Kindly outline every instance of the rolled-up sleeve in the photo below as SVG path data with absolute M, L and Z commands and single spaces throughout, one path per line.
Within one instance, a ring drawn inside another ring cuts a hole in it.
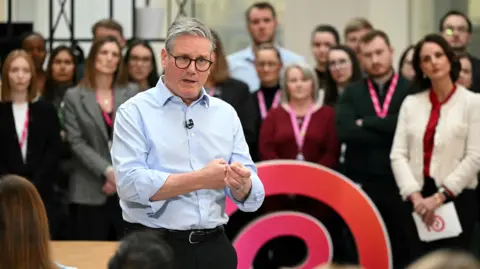
M 234 113 L 235 117 L 234 132 L 234 147 L 232 155 L 228 163 L 239 162 L 251 171 L 251 177 L 252 185 L 251 190 L 247 198 L 243 201 L 238 201 L 232 196 L 231 191 L 227 186 L 226 191 L 228 196 L 237 206 L 241 211 L 248 212 L 253 212 L 259 209 L 263 202 L 264 201 L 265 193 L 264 187 L 257 173 L 257 169 L 250 155 L 248 146 L 246 142 L 240 121 L 236 113 Z
M 126 103 L 119 108 L 116 116 L 114 126 L 114 131 L 111 152 L 113 167 L 116 175 L 117 189 L 118 194 L 121 200 L 137 203 L 144 205 L 150 206 L 154 212 L 158 211 L 166 201 L 150 201 L 150 199 L 163 185 L 170 175 L 169 173 L 150 169 L 147 163 L 148 145 L 148 141 L 144 133 L 143 121 L 139 111 L 134 104 Z

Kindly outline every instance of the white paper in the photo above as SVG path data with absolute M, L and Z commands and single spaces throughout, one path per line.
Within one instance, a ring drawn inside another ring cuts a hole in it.
M 415 212 L 412 213 L 417 229 L 420 240 L 425 242 L 429 242 L 447 238 L 456 237 L 462 233 L 462 228 L 459 220 L 458 215 L 453 202 L 450 202 L 445 204 L 438 208 L 435 212 L 435 219 L 433 225 L 429 227 L 423 222 L 421 217 Z

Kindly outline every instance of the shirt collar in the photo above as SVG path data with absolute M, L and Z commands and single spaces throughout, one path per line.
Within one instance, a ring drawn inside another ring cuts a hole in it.
M 433 107 L 440 106 L 444 104 L 449 101 L 452 96 L 455 92 L 457 88 L 456 84 L 454 84 L 453 87 L 452 91 L 449 94 L 445 99 L 444 101 L 440 102 L 439 102 L 437 97 L 435 93 L 432 89 L 430 89 L 429 94 L 429 98 L 431 103 Z
M 165 75 L 162 75 L 159 79 L 156 85 L 158 96 L 158 100 L 161 106 L 165 106 L 168 102 L 174 100 L 172 99 L 176 98 L 180 99 L 174 95 L 166 86 L 163 81 L 163 79 Z M 210 97 L 206 92 L 203 86 L 201 89 L 200 98 L 194 102 L 193 101 L 192 106 L 199 103 L 207 108 L 211 107 L 210 106 Z
M 377 91 L 384 92 L 385 89 L 388 89 L 392 81 L 395 74 L 395 72 L 392 72 L 391 76 L 386 80 L 384 84 L 380 85 L 376 82 L 374 77 L 368 75 L 367 78 L 368 79 L 371 81 Z M 382 88 L 378 87 L 381 86 L 382 86 Z

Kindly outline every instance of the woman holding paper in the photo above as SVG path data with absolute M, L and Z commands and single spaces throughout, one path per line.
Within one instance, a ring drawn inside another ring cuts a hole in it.
M 474 190 L 477 184 L 477 174 L 480 168 L 480 101 L 478 95 L 455 83 L 460 70 L 460 65 L 453 51 L 446 41 L 440 35 L 428 35 L 416 45 L 413 58 L 413 65 L 416 74 L 414 81 L 416 91 L 405 99 L 401 108 L 391 154 L 392 168 L 402 197 L 407 200 L 419 220 L 416 229 L 412 217 L 408 221 L 407 226 L 412 228 L 412 253 L 419 256 L 438 248 L 458 248 L 468 250 L 470 246 L 475 222 L 477 218 L 477 204 Z M 433 239 L 426 243 L 420 237 Z M 459 222 L 462 229 L 453 227 Z

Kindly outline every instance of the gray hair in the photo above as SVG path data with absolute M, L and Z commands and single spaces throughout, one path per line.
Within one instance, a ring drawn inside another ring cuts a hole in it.
M 165 45 L 166 50 L 171 51 L 173 47 L 173 43 L 178 36 L 187 35 L 201 37 L 208 39 L 212 45 L 211 52 L 213 52 L 215 48 L 214 38 L 209 28 L 204 23 L 199 20 L 195 18 L 187 17 L 182 16 L 175 20 L 170 26 L 167 32 L 167 36 L 166 40 Z
M 288 91 L 287 78 L 288 72 L 292 69 L 296 68 L 300 70 L 303 74 L 304 78 L 312 80 L 312 96 L 315 102 L 319 99 L 319 84 L 317 76 L 314 70 L 309 66 L 303 63 L 293 63 L 286 66 L 283 70 L 281 74 L 280 84 L 281 88 L 281 99 L 282 103 L 288 103 L 290 97 Z

